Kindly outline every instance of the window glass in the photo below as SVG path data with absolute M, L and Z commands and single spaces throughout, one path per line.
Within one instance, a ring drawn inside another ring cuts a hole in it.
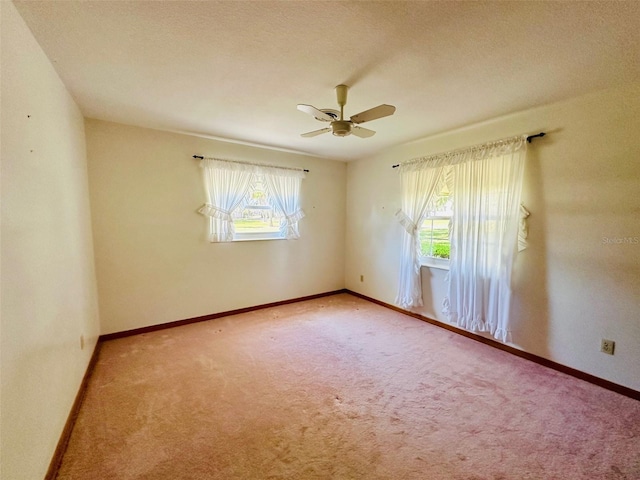
M 264 180 L 262 175 L 256 175 L 251 184 L 251 188 L 242 205 L 232 213 L 235 231 L 234 240 L 262 239 L 273 238 L 283 238 L 280 232 L 280 224 L 282 217 L 281 213 L 273 208 L 267 191 L 264 184 Z
M 421 226 L 419 233 L 420 237 L 421 255 L 427 259 L 431 258 L 448 260 L 450 257 L 450 222 L 452 214 L 452 200 L 446 188 L 436 196 L 429 209 L 427 216 Z

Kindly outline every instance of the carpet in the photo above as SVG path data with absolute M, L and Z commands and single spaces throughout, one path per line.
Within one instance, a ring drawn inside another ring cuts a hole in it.
M 104 342 L 58 474 L 58 480 L 133 479 L 274 479 L 457 479 L 461 480 L 552 479 L 640 480 L 640 402 L 577 379 L 348 294 L 337 295 Z

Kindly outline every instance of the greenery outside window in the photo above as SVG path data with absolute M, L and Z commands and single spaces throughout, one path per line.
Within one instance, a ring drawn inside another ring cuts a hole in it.
M 422 265 L 444 268 L 448 268 L 450 253 L 450 223 L 452 215 L 452 199 L 446 187 L 437 195 L 429 209 L 428 213 L 420 227 L 419 233 L 421 261 Z
M 269 195 L 265 185 L 263 175 L 256 175 L 251 183 L 250 190 L 244 200 L 243 204 L 232 213 L 233 222 L 235 231 L 234 240 L 259 240 L 285 238 L 280 228 L 282 217 L 282 213 L 273 208 L 273 202 Z

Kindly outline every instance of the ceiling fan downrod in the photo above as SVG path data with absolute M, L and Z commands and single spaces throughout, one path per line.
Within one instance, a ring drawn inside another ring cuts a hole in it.
M 331 126 L 333 135 L 343 137 L 349 135 L 351 132 L 351 122 L 347 121 L 344 121 L 344 107 L 347 101 L 348 86 L 341 84 L 335 87 L 336 91 L 337 98 L 337 102 L 340 107 L 340 119 L 333 122 Z

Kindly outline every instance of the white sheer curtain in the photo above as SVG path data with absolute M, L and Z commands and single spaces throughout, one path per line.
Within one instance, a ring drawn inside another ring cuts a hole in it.
M 443 177 L 440 162 L 434 164 L 416 163 L 400 165 L 401 197 L 401 209 L 395 214 L 405 230 L 402 243 L 399 287 L 395 302 L 403 308 L 407 309 L 423 305 L 419 255 L 420 247 L 418 231 L 430 203 L 436 193 Z
M 300 236 L 298 227 L 298 223 L 305 215 L 300 206 L 300 190 L 304 172 L 291 170 L 263 169 L 263 175 L 273 204 L 272 206 L 283 213 L 284 217 L 281 222 L 280 231 L 284 238 L 289 239 L 298 239 Z
M 451 321 L 470 331 L 489 332 L 496 338 L 504 342 L 510 337 L 509 318 L 512 267 L 518 251 L 526 248 L 526 218 L 530 213 L 520 204 L 522 181 L 526 152 L 526 136 L 518 136 L 448 153 L 415 159 L 400 165 L 402 209 L 396 214 L 407 232 L 403 240 L 399 287 L 396 303 L 404 308 L 423 306 L 420 275 L 418 230 L 429 204 L 444 182 L 447 186 L 453 201 L 453 212 L 450 235 L 451 245 L 448 293 L 443 302 L 443 311 Z
M 521 208 L 521 190 L 526 152 L 526 137 L 517 137 L 469 150 L 452 158 L 452 181 L 453 212 L 451 238 L 451 252 L 448 294 L 444 301 L 444 312 L 452 322 L 470 331 L 487 332 L 505 343 L 510 337 L 509 318 L 512 267 L 518 251 L 518 236 L 523 215 Z
M 231 213 L 240 205 L 248 191 L 254 170 L 251 166 L 235 163 L 209 159 L 205 159 L 200 163 L 204 173 L 204 184 L 208 202 L 200 208 L 198 212 L 209 217 L 210 225 L 209 242 L 232 242 L 234 235 L 234 226 Z
M 304 213 L 300 207 L 300 197 L 301 183 L 306 174 L 302 170 L 231 161 L 212 159 L 207 158 L 202 160 L 200 165 L 204 173 L 203 177 L 207 201 L 197 212 L 209 217 L 210 227 L 209 242 L 231 242 L 234 238 L 234 227 L 232 213 L 243 204 L 254 180 L 257 176 L 262 175 L 273 208 L 281 212 L 284 217 L 279 228 L 284 239 L 299 239 L 298 221 L 304 217 Z

